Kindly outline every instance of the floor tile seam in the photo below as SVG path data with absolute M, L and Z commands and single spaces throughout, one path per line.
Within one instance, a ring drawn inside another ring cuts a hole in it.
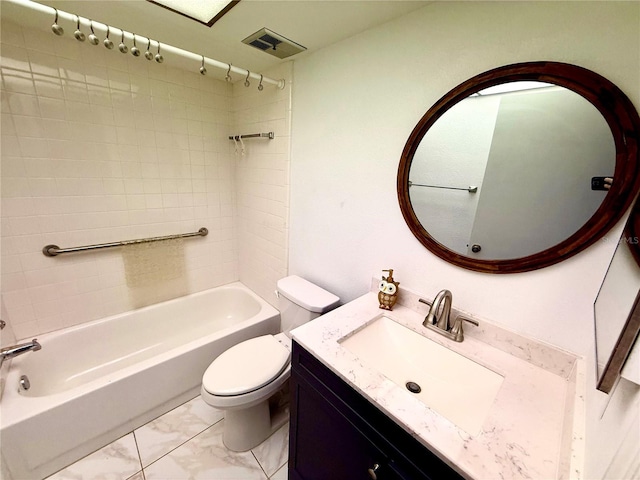
M 277 467 L 272 475 L 272 476 L 276 474 L 276 473 L 280 471 L 280 469 L 286 465 L 288 461 L 288 455 L 287 457 L 282 464 Z
M 278 470 L 274 475 L 275 475 L 281 471 L 282 469 L 286 470 L 287 476 L 288 479 L 288 458 L 287 460 Z
M 139 474 L 143 474 L 142 475 L 143 480 L 146 480 L 146 478 L 142 469 L 141 470 L 136 472 L 132 475 L 126 478 L 126 480 L 129 480 L 135 477 Z
M 134 429 L 131 433 L 133 436 L 134 442 L 136 447 L 136 451 L 138 455 L 138 458 L 140 467 L 140 471 L 133 475 L 135 475 L 141 472 L 142 474 L 143 480 L 146 480 L 146 478 L 142 461 L 142 457 L 140 451 L 137 438 Z
M 264 468 L 258 459 L 256 455 L 253 450 L 252 448 L 250 451 L 253 457 L 261 470 L 264 474 L 266 479 L 268 480 L 270 478 L 268 474 L 266 472 Z
M 83 456 L 79 459 L 61 468 L 47 476 L 44 480 L 46 480 L 55 475 L 65 470 L 74 465 L 83 461 L 92 455 L 107 447 L 112 445 L 117 442 L 123 439 L 129 435 L 134 433 L 133 430 L 122 435 L 116 439 L 102 446 Z M 139 452 L 137 452 L 140 463 L 140 469 L 130 476 L 132 476 L 142 471 L 142 463 L 140 457 Z M 134 437 L 134 444 L 135 442 L 135 435 Z M 136 451 L 137 449 L 137 442 L 136 444 Z
M 148 468 L 176 450 L 187 443 L 191 442 L 195 438 L 211 428 L 224 419 L 220 419 L 189 438 L 173 448 L 155 460 L 151 462 L 147 465 L 143 465 L 142 470 L 144 475 L 144 470 Z M 142 465 L 142 459 L 141 462 Z
M 128 479 L 142 472 L 143 480 L 146 480 L 146 476 L 144 470 L 146 468 L 181 446 L 188 442 L 208 429 L 220 422 L 223 418 L 218 420 L 206 427 L 163 455 L 146 466 L 143 465 L 142 457 L 135 432 L 138 430 L 160 418 L 174 410 L 198 397 L 198 394 L 196 396 L 171 410 L 162 414 L 143 425 L 124 434 L 111 442 L 105 444 L 72 463 L 61 468 L 47 477 L 46 478 L 53 476 L 77 463 L 82 461 L 88 457 L 107 447 L 131 434 L 133 435 L 134 442 L 139 463 L 140 469 L 126 479 Z
M 287 464 L 287 462 L 286 462 L 278 468 L 269 479 L 271 479 L 279 473 Z
M 191 398 L 165 412 L 160 414 L 153 418 L 149 420 L 144 424 L 134 429 L 134 431 L 145 426 L 154 422 L 161 418 L 182 407 L 195 399 L 200 396 L 200 393 L 199 393 L 192 398 Z
M 225 418 L 220 418 L 213 423 L 209 424 L 205 422 L 205 427 L 188 437 L 188 438 L 175 447 L 174 447 L 168 452 L 162 455 L 163 456 L 173 451 L 183 445 L 210 428 L 215 425 L 216 425 Z M 134 432 L 143 428 L 149 424 L 146 424 L 134 430 Z M 142 455 L 141 458 L 141 464 L 145 467 L 142 461 Z M 149 464 L 153 463 L 158 460 L 155 460 Z M 137 436 L 136 439 L 137 442 Z
M 262 464 L 258 458 L 258 457 L 251 448 L 251 452 L 264 472 L 268 479 L 269 478 L 270 478 L 278 472 L 288 461 L 288 455 L 287 457 L 282 464 L 277 466 L 275 469 L 274 473 L 270 476 L 266 471 L 265 466 L 264 468 Z

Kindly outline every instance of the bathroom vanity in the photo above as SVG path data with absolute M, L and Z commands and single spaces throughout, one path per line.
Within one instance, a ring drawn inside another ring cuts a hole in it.
M 290 479 L 351 478 L 398 479 L 581 478 L 582 462 L 584 366 L 581 358 L 506 330 L 481 319 L 479 327 L 467 326 L 463 343 L 454 342 L 422 326 L 428 307 L 420 303 L 415 293 L 401 288 L 397 304 L 391 312 L 378 309 L 377 287 L 371 292 L 293 331 L 292 390 L 289 469 Z M 417 378 L 423 392 L 410 391 L 405 383 Z M 465 378 L 466 370 L 483 369 Z M 398 344 L 397 333 L 405 335 Z M 460 313 L 454 309 L 452 319 Z
M 368 478 L 417 480 L 440 479 L 458 479 L 462 477 L 438 458 L 377 408 L 361 396 L 297 343 L 293 342 L 291 384 L 294 401 L 291 406 L 291 454 L 289 462 L 289 479 Z

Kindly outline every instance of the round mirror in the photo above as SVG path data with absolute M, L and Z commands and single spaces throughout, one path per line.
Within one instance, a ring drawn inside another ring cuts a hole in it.
M 447 261 L 472 270 L 496 273 L 522 272 L 547 266 L 574 255 L 596 241 L 612 227 L 630 204 L 639 186 L 638 138 L 640 123 L 637 112 L 626 96 L 612 83 L 595 73 L 580 67 L 552 62 L 536 62 L 506 66 L 478 75 L 455 88 L 436 103 L 417 124 L 403 151 L 398 174 L 398 193 L 401 210 L 410 229 L 425 247 Z

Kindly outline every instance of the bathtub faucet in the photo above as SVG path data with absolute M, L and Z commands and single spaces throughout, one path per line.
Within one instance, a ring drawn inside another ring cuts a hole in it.
M 36 339 L 31 340 L 33 341 L 7 347 L 0 350 L 0 360 L 3 361 L 7 359 L 13 358 L 29 351 L 36 351 L 42 348 L 41 344 Z

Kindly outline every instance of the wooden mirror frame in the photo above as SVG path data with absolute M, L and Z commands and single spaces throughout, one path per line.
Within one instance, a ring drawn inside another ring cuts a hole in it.
M 640 332 L 640 292 L 639 290 L 623 327 L 604 368 L 602 374 L 598 376 L 598 369 L 596 365 L 597 389 L 606 393 L 610 393 L 615 384 L 632 349 Z M 628 246 L 636 263 L 640 269 L 640 246 L 638 242 L 640 233 L 640 199 L 635 203 L 623 232 L 621 240 Z M 594 305 L 594 322 L 595 320 L 595 303 Z M 596 362 L 598 361 L 596 349 Z
M 500 67 L 480 74 L 460 84 L 435 103 L 419 121 L 406 142 L 399 164 L 397 179 L 397 193 L 401 211 L 406 222 L 415 237 L 431 252 L 450 263 L 471 270 L 489 273 L 512 273 L 530 271 L 549 266 L 562 261 L 578 253 L 594 243 L 616 224 L 630 205 L 640 186 L 640 162 L 638 146 L 640 142 L 640 119 L 634 106 L 624 93 L 615 85 L 595 72 L 573 65 L 555 62 L 527 62 Z M 453 251 L 433 238 L 419 221 L 411 205 L 408 183 L 411 164 L 416 151 L 422 139 L 434 123 L 453 106 L 470 95 L 484 89 L 511 81 L 539 81 L 564 87 L 582 96 L 598 109 L 610 127 L 614 139 L 616 154 L 613 184 L 601 205 L 590 219 L 575 233 L 557 245 L 525 257 L 502 260 L 489 260 L 475 259 Z

